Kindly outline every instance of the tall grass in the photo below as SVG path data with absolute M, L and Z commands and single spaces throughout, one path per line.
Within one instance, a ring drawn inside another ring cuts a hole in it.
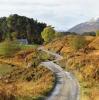
M 3 56 L 7 57 L 12 55 L 21 49 L 19 43 L 17 41 L 13 41 L 7 40 L 1 43 L 0 44 L 0 55 Z

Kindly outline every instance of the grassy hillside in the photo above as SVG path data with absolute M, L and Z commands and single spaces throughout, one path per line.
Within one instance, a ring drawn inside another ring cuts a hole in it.
M 20 45 L 20 44 L 13 41 L 7 42 L 9 41 L 5 41 L 5 42 L 0 43 L 1 47 L 0 48 L 0 100 L 40 100 L 45 98 L 45 96 L 47 96 L 53 88 L 54 86 L 55 77 L 53 73 L 49 70 L 43 66 L 39 66 L 40 62 L 48 60 L 50 60 L 54 59 L 54 57 L 41 51 L 37 50 L 37 47 L 32 45 Z
M 80 40 L 79 38 L 78 40 L 79 36 L 75 36 L 70 35 L 68 36 L 64 36 L 60 38 L 58 38 L 54 40 L 50 43 L 46 45 L 45 46 L 46 49 L 51 50 L 60 54 L 64 56 L 64 59 L 59 62 L 56 63 L 60 64 L 65 70 L 71 71 L 70 72 L 74 73 L 74 74 L 78 79 L 80 83 L 81 87 L 81 100 L 98 100 L 99 98 L 99 84 L 98 86 L 99 80 L 99 43 L 99 37 L 85 36 L 80 36 Z M 81 47 L 76 49 L 75 51 L 74 46 L 77 47 Z M 73 42 L 73 45 L 70 44 Z M 76 37 L 76 39 L 75 41 L 75 37 Z M 84 40 L 82 39 L 83 37 L 84 39 Z
M 2 99 L 3 100 L 29 100 L 27 99 L 31 100 L 35 100 L 40 98 L 44 98 L 44 96 L 45 96 L 52 90 L 54 83 L 54 74 L 52 72 L 45 68 L 41 66 L 36 66 L 35 68 L 33 67 L 26 69 L 28 68 L 19 68 L 15 67 L 11 72 L 6 73 L 6 74 L 1 76 L 0 79 L 0 100 Z
M 30 63 L 35 66 L 38 65 L 40 65 L 38 64 L 42 61 L 48 60 L 49 58 L 49 60 L 54 59 L 54 57 L 44 52 L 37 50 L 37 47 L 39 46 L 35 45 L 24 45 L 20 44 L 16 41 L 7 41 L 9 40 L 2 42 L 0 44 L 0 62 L 9 64 L 18 66 L 23 67 L 25 67 Z

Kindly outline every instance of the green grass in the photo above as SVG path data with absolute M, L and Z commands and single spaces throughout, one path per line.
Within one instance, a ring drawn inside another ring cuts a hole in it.
M 43 51 L 41 51 L 39 52 L 39 56 L 41 60 L 41 61 L 52 60 L 56 59 L 55 58 L 54 56 Z
M 45 98 L 41 96 L 31 97 L 27 96 L 21 97 L 23 96 L 18 96 L 14 98 L 16 99 L 14 100 L 43 100 Z
M 3 56 L 7 57 L 11 56 L 20 50 L 20 46 L 18 42 L 16 41 L 12 41 L 8 40 L 10 41 L 7 40 L 5 41 L 0 43 L 0 55 Z
M 31 45 L 27 45 L 21 44 L 20 47 L 22 50 L 32 49 L 33 48 L 37 48 L 39 46 L 35 44 Z
M 13 69 L 11 65 L 4 64 L 0 64 L 0 76 L 5 75 L 7 73 L 12 71 Z
M 31 49 L 35 48 L 35 49 L 39 46 L 37 44 L 29 45 L 20 44 L 17 40 L 12 41 L 8 40 L 1 42 L 0 45 L 0 56 L 8 57 L 12 56 L 18 52 L 18 51 Z

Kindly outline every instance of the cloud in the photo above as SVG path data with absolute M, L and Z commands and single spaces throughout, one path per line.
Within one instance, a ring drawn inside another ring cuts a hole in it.
M 9 16 L 7 15 L 16 13 L 22 15 L 24 15 L 29 17 L 33 17 L 35 19 L 39 19 L 37 20 L 42 21 L 54 26 L 55 26 L 56 29 L 63 30 L 69 29 L 71 27 L 79 23 L 87 20 L 95 16 L 95 17 L 99 15 L 98 8 L 99 10 L 99 5 L 98 7 L 99 1 L 97 0 L 48 0 L 50 1 L 46 0 L 0 0 L 0 16 Z

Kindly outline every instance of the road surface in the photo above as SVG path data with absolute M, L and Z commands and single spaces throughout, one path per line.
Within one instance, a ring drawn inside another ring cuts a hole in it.
M 72 74 L 63 70 L 60 66 L 56 64 L 52 61 L 46 61 L 48 62 L 43 62 L 40 64 L 46 67 L 52 71 L 56 74 L 57 80 L 55 88 L 49 97 L 46 98 L 46 100 L 77 100 L 81 99 L 79 97 L 80 93 L 79 90 L 80 92 L 79 88 L 79 84 Z M 57 61 L 63 58 L 63 57 L 55 53 L 53 53 L 44 49 L 43 47 L 42 47 L 37 50 L 41 50 L 45 52 L 46 52 L 55 56 L 55 60 Z

